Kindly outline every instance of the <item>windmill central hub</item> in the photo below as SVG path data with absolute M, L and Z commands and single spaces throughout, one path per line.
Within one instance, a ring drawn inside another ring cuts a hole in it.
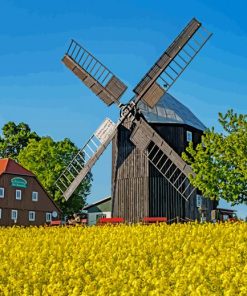
M 137 109 L 136 105 L 134 101 L 130 101 L 128 104 L 120 106 L 121 112 L 120 110 L 120 115 L 121 119 L 123 119 L 127 117 L 134 119 L 135 118 L 137 113 Z

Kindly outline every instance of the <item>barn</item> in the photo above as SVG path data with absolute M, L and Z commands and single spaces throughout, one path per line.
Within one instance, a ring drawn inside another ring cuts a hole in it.
M 29 226 L 33 225 L 37 226 L 49 223 L 52 219 L 52 217 L 56 218 L 61 215 L 61 211 L 42 186 L 36 176 L 31 172 L 23 167 L 12 159 L 7 158 L 5 159 L 0 159 L 0 226 L 9 226 L 16 225 Z
M 145 217 L 166 217 L 170 220 L 174 220 L 178 217 L 185 221 L 200 219 L 202 213 L 207 220 L 210 220 L 211 210 L 216 209 L 217 203 L 201 197 L 200 192 L 195 191 L 193 195 L 186 201 L 173 186 L 169 183 L 143 154 L 130 140 L 131 132 L 130 128 L 131 123 L 127 121 L 118 128 L 118 132 L 113 140 L 112 151 L 112 195 L 113 199 L 112 203 L 113 217 L 123 217 L 126 221 L 133 222 L 137 222 L 141 220 Z M 138 103 L 138 107 L 145 119 L 162 138 L 181 156 L 191 140 L 196 146 L 201 140 L 201 136 L 206 127 L 189 109 L 167 92 L 153 108 L 148 107 L 143 101 Z

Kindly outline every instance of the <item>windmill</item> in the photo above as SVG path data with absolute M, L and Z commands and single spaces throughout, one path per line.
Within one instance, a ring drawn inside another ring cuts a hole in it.
M 133 90 L 135 94 L 126 105 L 120 103 L 120 99 L 127 88 L 125 84 L 87 50 L 73 39 L 62 61 L 70 70 L 108 106 L 115 104 L 121 109 L 119 121 L 115 123 L 107 118 L 74 157 L 65 170 L 56 181 L 56 185 L 67 201 L 111 142 L 116 140 L 121 129 L 126 130 L 127 140 L 138 152 L 138 156 L 132 166 L 136 167 L 138 174 L 148 176 L 148 163 L 155 169 L 157 174 L 162 177 L 176 195 L 175 203 L 168 207 L 185 207 L 196 194 L 196 189 L 189 183 L 189 175 L 193 173 L 190 166 L 186 164 L 180 156 L 148 122 L 143 115 L 140 106 L 145 106 L 152 109 L 167 92 L 205 44 L 212 34 L 207 31 L 197 19 L 193 18 L 155 63 Z M 131 184 L 116 190 L 117 185 L 113 176 L 113 216 L 122 216 L 129 221 L 137 221 L 144 216 L 150 216 L 150 199 L 147 194 L 148 188 L 147 182 L 136 184 L 135 197 L 130 200 L 128 197 L 131 193 Z M 126 159 L 118 159 L 116 150 L 113 162 L 113 175 L 117 174 L 117 168 Z M 180 212 L 169 213 L 170 218 Z M 121 197 L 120 191 L 125 191 L 125 196 Z

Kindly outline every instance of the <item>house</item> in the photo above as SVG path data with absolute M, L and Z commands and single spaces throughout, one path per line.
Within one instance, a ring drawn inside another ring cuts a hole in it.
M 92 225 L 96 224 L 98 219 L 101 218 L 111 218 L 112 206 L 112 202 L 111 197 L 107 197 L 103 199 L 91 204 L 84 207 L 82 211 L 86 211 L 88 215 L 88 225 Z
M 61 211 L 45 190 L 35 175 L 31 172 L 23 167 L 12 159 L 7 158 L 5 159 L 0 159 L 0 226 L 4 226 L 21 225 L 26 226 L 37 225 L 35 226 L 43 225 L 50 222 L 52 218 L 56 218 L 61 215 Z

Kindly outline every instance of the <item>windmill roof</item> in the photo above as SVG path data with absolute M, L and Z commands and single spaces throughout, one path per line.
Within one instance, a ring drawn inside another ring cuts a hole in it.
M 0 159 L 0 175 L 2 175 L 4 173 L 15 174 L 20 175 L 31 176 L 35 176 L 33 173 L 23 167 L 15 161 L 9 158 L 3 158 L 5 159 Z
M 185 124 L 200 130 L 204 131 L 206 128 L 204 124 L 184 105 L 177 100 L 171 95 L 169 93 L 165 93 L 161 98 L 157 104 L 152 108 L 148 107 L 142 100 L 138 104 L 139 109 L 142 113 L 147 121 L 151 123 L 166 123 L 181 124 Z

